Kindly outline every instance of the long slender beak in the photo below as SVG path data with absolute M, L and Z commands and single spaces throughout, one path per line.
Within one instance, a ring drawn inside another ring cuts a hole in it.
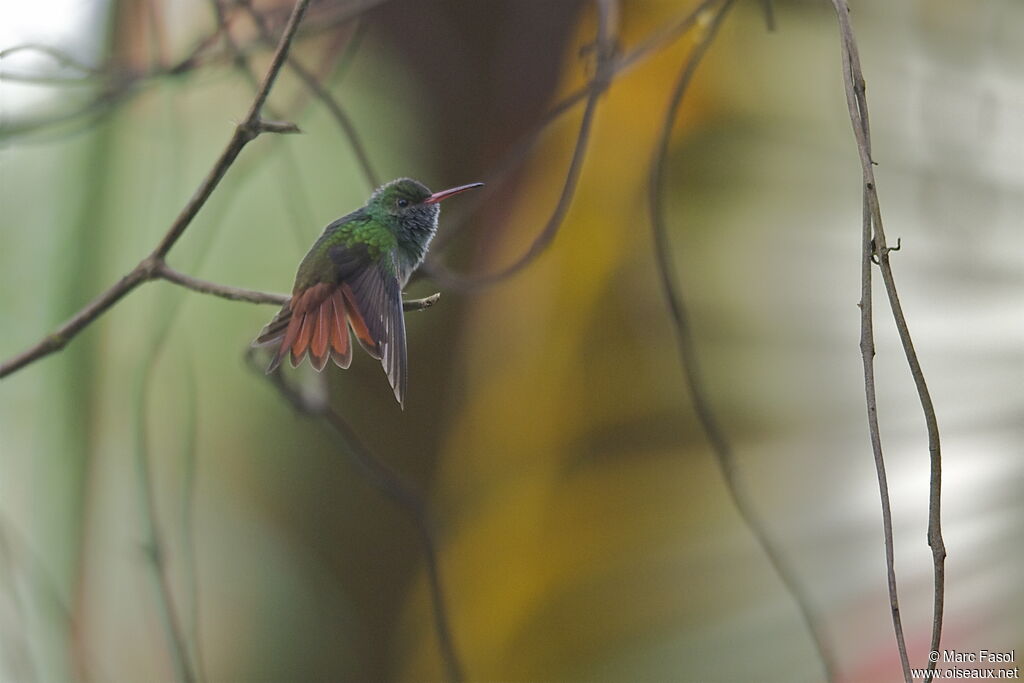
M 421 203 L 426 204 L 432 204 L 437 203 L 447 198 L 471 189 L 483 186 L 485 184 L 481 182 L 477 182 L 446 189 L 432 194 Z

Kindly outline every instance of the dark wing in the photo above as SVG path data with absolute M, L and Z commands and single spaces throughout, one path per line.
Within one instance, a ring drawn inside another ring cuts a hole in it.
M 387 257 L 377 259 L 369 258 L 365 244 L 350 247 L 338 246 L 329 249 L 329 256 L 336 267 L 341 289 L 350 310 L 354 310 L 365 325 L 365 335 L 356 330 L 358 339 L 366 351 L 381 361 L 397 400 L 404 408 L 404 400 L 407 384 L 407 352 L 401 289 L 397 274 L 397 263 Z
M 260 332 L 257 338 L 252 342 L 251 346 L 256 347 L 269 345 L 280 341 L 285 334 L 292 317 L 291 302 L 289 299 L 274 317 Z

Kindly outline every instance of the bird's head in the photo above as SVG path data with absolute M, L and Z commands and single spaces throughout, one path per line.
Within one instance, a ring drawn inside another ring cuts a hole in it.
M 483 185 L 483 183 L 475 183 L 464 185 L 433 193 L 424 184 L 409 178 L 401 178 L 383 185 L 374 192 L 368 203 L 367 209 L 375 217 L 396 229 L 411 232 L 434 232 L 440 208 L 439 204 L 442 200 L 460 193 Z

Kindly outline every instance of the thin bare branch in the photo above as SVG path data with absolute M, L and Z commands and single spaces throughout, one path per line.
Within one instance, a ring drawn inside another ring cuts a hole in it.
M 455 209 L 456 219 L 448 222 L 448 228 L 440 232 L 433 242 L 432 254 L 438 254 L 468 223 L 464 217 L 469 215 L 490 198 L 502 185 L 503 180 L 509 178 L 512 170 L 522 163 L 535 148 L 545 131 L 554 123 L 580 103 L 598 95 L 609 86 L 599 68 L 593 77 L 585 85 L 562 98 L 526 133 L 517 141 L 487 175 L 484 188 L 462 201 Z M 665 30 L 655 32 L 626 54 L 609 56 L 610 78 L 616 78 L 627 72 L 683 35 L 696 23 L 701 15 L 721 0 L 704 0 Z M 437 257 L 429 256 L 424 272 L 441 280 L 446 274 L 451 278 L 458 276 L 448 272 Z
M 860 346 L 864 373 L 865 393 L 870 439 L 876 471 L 881 505 L 888 591 L 891 616 L 905 682 L 910 683 L 910 668 L 898 598 L 898 589 L 895 570 L 894 545 L 891 506 L 878 419 L 874 364 L 875 348 L 874 343 L 871 263 L 872 257 L 872 229 L 870 205 L 866 192 L 863 201 L 861 283 L 861 298 L 859 304 L 861 311 L 861 329 Z
M 794 571 L 785 560 L 763 520 L 754 508 L 748 491 L 740 475 L 732 446 L 716 416 L 702 376 L 691 326 L 672 259 L 672 249 L 668 239 L 662 196 L 671 134 L 686 92 L 701 61 L 714 39 L 734 0 L 724 0 L 698 42 L 684 63 L 669 102 L 651 167 L 648 189 L 648 199 L 655 257 L 662 289 L 669 307 L 687 387 L 699 422 L 708 440 L 735 508 L 768 559 L 798 609 L 822 663 L 826 680 L 835 680 L 835 662 L 822 625 L 816 617 L 811 601 Z
M 157 271 L 157 276 L 191 290 L 202 293 L 220 297 L 225 299 L 260 304 L 282 305 L 290 299 L 288 295 L 238 288 L 211 282 L 190 276 L 175 270 L 166 264 L 161 264 Z
M 615 37 L 612 24 L 613 4 L 602 0 L 597 0 L 598 24 L 595 46 L 596 56 L 596 68 L 592 86 L 588 92 L 587 104 L 582 117 L 573 154 L 566 175 L 561 194 L 546 224 L 525 252 L 509 265 L 493 273 L 487 274 L 465 275 L 452 272 L 443 265 L 433 262 L 428 266 L 430 275 L 444 286 L 465 291 L 489 286 L 513 276 L 532 263 L 554 240 L 573 199 L 589 143 L 592 125 L 600 96 L 611 84 L 613 76 L 612 65 Z
M 114 305 L 119 300 L 147 279 L 144 269 L 137 267 L 78 312 L 56 330 L 26 350 L 4 361 L 0 366 L 0 378 L 8 375 L 45 356 L 60 350 L 83 329 Z
M 297 0 L 269 68 L 243 122 L 237 126 L 231 140 L 216 164 L 151 254 L 137 265 L 130 275 L 109 291 L 116 290 L 114 295 L 101 296 L 92 308 L 96 313 L 91 317 L 81 316 L 81 329 L 139 284 L 155 277 L 164 277 L 165 257 L 202 207 L 246 144 L 263 132 L 291 132 L 295 127 L 264 121 L 261 117 L 261 110 L 284 60 L 309 0 Z M 146 554 L 152 568 L 160 611 L 177 680 L 183 683 L 193 683 L 197 680 L 195 667 L 189 655 L 189 650 L 174 600 L 166 565 L 165 546 L 157 520 L 155 494 L 153 489 L 146 433 L 146 386 L 159 346 L 157 346 L 140 378 L 137 423 L 136 466 Z
M 236 126 L 234 133 L 219 158 L 153 251 L 128 274 L 74 315 L 71 319 L 28 349 L 0 364 L 0 377 L 4 377 L 40 358 L 60 350 L 83 329 L 139 285 L 155 276 L 167 254 L 191 223 L 247 143 L 263 132 L 260 112 L 286 57 L 298 25 L 311 0 L 297 0 L 265 76 L 244 120 Z
M 265 133 L 290 134 L 302 133 L 302 131 L 295 122 L 283 121 L 259 120 L 259 131 Z
M 864 213 L 862 245 L 862 349 L 871 438 L 883 499 L 883 522 L 886 534 L 886 552 L 893 617 L 905 680 L 911 681 L 910 666 L 899 618 L 893 562 L 891 516 L 888 512 L 887 493 L 884 488 L 884 471 L 875 400 L 871 295 L 872 260 L 878 264 L 894 321 L 919 398 L 927 429 L 930 467 L 928 543 L 932 550 L 933 564 L 933 621 L 930 647 L 932 652 L 939 652 L 944 609 L 945 563 L 946 551 L 941 528 L 941 449 L 937 418 L 927 385 L 898 295 L 889 257 L 892 248 L 887 246 L 881 215 L 871 153 L 870 129 L 865 84 L 846 0 L 832 0 L 840 29 L 843 63 L 843 75 L 850 118 L 856 140 L 862 171 Z M 925 680 L 930 681 L 934 675 L 936 664 L 930 656 Z
M 303 225 L 311 225 L 313 220 L 308 208 L 308 200 L 305 189 L 301 181 L 300 169 L 291 146 L 283 145 L 279 160 L 281 164 L 279 168 L 280 180 L 279 184 L 285 203 L 293 217 L 290 222 L 292 234 L 299 249 L 303 249 L 307 243 L 307 238 L 303 236 Z M 243 76 L 255 90 L 259 84 L 258 79 L 252 68 L 250 58 L 234 39 L 230 31 L 229 19 L 223 8 L 220 0 L 209 0 L 214 12 L 215 20 L 228 51 L 234 56 L 233 63 Z M 296 96 L 296 102 L 287 110 L 297 112 L 302 109 L 305 98 L 311 93 L 306 89 Z M 267 110 L 270 115 L 277 116 L 275 110 L 268 105 Z M 362 25 L 357 14 L 352 21 Z M 350 57 L 352 53 L 347 50 L 346 54 Z
M 288 295 L 234 287 L 196 278 L 173 269 L 165 263 L 161 263 L 157 267 L 153 277 L 160 278 L 194 291 L 234 301 L 241 301 L 259 304 L 283 305 L 291 299 Z M 433 306 L 440 298 L 440 293 L 436 293 L 424 298 L 403 301 L 403 307 L 405 311 L 419 311 Z
M 281 171 L 279 184 L 286 206 L 293 212 L 298 211 L 303 213 L 308 221 L 289 221 L 292 234 L 299 249 L 303 249 L 308 241 L 303 235 L 301 226 L 313 223 L 307 207 L 304 189 L 300 180 L 298 165 L 290 146 L 283 145 L 280 161 L 289 168 Z M 210 0 L 217 25 L 228 50 L 233 56 L 233 64 L 255 91 L 259 85 L 258 77 L 252 68 L 250 58 L 238 45 L 231 33 L 228 19 L 220 0 Z M 267 112 L 273 116 L 277 116 L 275 109 L 268 105 Z M 300 107 L 296 106 L 292 109 L 297 112 Z
M 310 0 L 298 0 L 287 23 L 267 71 L 245 118 L 236 128 L 231 140 L 207 177 L 171 227 L 154 252 L 154 257 L 163 258 L 179 238 L 211 194 L 245 145 L 262 132 L 261 110 L 288 54 L 290 46 L 302 16 L 309 4 Z
M 254 371 L 266 378 L 289 403 L 302 414 L 324 420 L 342 439 L 346 446 L 345 452 L 349 460 L 360 469 L 370 482 L 408 514 L 422 543 L 435 628 L 439 643 L 440 654 L 446 670 L 446 680 L 456 683 L 463 681 L 463 673 L 451 629 L 440 573 L 435 529 L 423 494 L 405 482 L 399 474 L 370 450 L 343 416 L 328 405 L 311 405 L 300 392 L 286 381 L 279 370 L 265 375 L 264 365 L 256 360 L 254 349 L 250 349 L 246 357 Z
M 424 298 L 403 301 L 403 310 L 406 312 L 417 311 L 421 311 L 431 307 L 440 299 L 441 295 L 439 292 Z

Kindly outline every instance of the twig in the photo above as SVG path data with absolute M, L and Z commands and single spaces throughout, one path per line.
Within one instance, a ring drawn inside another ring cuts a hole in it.
M 592 80 L 572 157 L 566 175 L 561 194 L 546 224 L 524 253 L 509 265 L 493 273 L 470 275 L 457 274 L 436 263 L 429 265 L 429 272 L 440 284 L 465 291 L 495 284 L 516 274 L 534 261 L 553 241 L 564 219 L 574 196 L 589 142 L 592 125 L 600 95 L 610 86 L 613 76 L 612 68 L 615 38 L 612 23 L 613 4 L 604 0 L 596 0 L 598 15 L 598 26 L 595 44 L 596 56 L 595 76 Z
M 905 681 L 911 681 L 910 666 L 899 618 L 893 561 L 891 519 L 884 482 L 884 469 L 875 401 L 871 293 L 871 262 L 877 260 L 895 324 L 920 401 L 927 429 L 930 467 L 928 543 L 933 555 L 933 621 L 930 647 L 932 652 L 939 652 L 944 609 L 944 565 L 946 553 L 941 527 L 941 452 L 937 418 L 927 385 L 898 296 L 889 258 L 890 249 L 886 243 L 871 156 L 870 129 L 864 79 L 846 0 L 832 0 L 840 28 L 843 63 L 843 75 L 850 118 L 856 140 L 862 171 L 863 196 L 862 278 L 861 321 L 862 331 L 861 346 L 865 375 L 865 385 L 872 445 L 879 474 L 886 539 L 886 552 L 891 605 Z M 936 662 L 929 661 L 925 680 L 930 681 L 934 675 Z
M 874 364 L 875 349 L 874 344 L 871 262 L 872 254 L 870 237 L 872 228 L 870 203 L 866 193 L 863 200 L 861 284 L 861 298 L 859 304 L 861 311 L 861 326 L 860 347 L 864 372 L 865 392 L 870 439 L 876 471 L 881 505 L 889 600 L 892 621 L 905 682 L 911 682 L 910 666 L 900 612 L 895 567 L 893 530 L 891 506 L 877 413 L 877 401 Z
M 733 448 L 716 416 L 702 376 L 691 326 L 673 264 L 662 199 L 666 163 L 672 131 L 681 104 L 699 64 L 709 48 L 734 0 L 724 0 L 710 23 L 684 63 L 669 102 L 651 166 L 648 188 L 648 198 L 655 256 L 662 289 L 668 305 L 675 333 L 680 360 L 696 415 L 710 445 L 735 508 L 768 559 L 778 577 L 794 600 L 824 668 L 826 680 L 835 680 L 834 657 L 824 635 L 824 629 L 816 617 L 809 598 L 793 570 L 784 559 L 764 522 L 752 505 L 749 494 L 739 474 Z
M 294 122 L 284 121 L 280 121 L 260 120 L 258 124 L 260 133 L 271 133 L 286 134 L 301 133 L 301 129 Z
M 509 177 L 510 171 L 524 161 L 540 140 L 543 132 L 559 119 L 594 93 L 608 87 L 603 82 L 603 76 L 599 71 L 585 85 L 565 96 L 558 102 L 526 133 L 514 144 L 488 175 L 484 188 L 461 202 L 455 210 L 467 216 L 489 198 L 502 184 L 502 179 Z M 626 54 L 611 57 L 609 67 L 611 78 L 616 78 L 630 70 L 689 30 L 698 20 L 701 14 L 721 0 L 704 0 L 668 28 L 654 33 Z M 468 224 L 466 220 L 457 219 L 449 224 L 449 228 L 439 233 L 433 242 L 432 254 L 440 253 L 456 234 Z M 431 276 L 444 268 L 436 257 L 429 257 L 425 269 Z
M 284 145 L 279 159 L 283 166 L 280 172 L 280 187 L 286 205 L 293 214 L 293 218 L 290 222 L 293 236 L 299 249 L 303 249 L 307 243 L 300 226 L 312 224 L 313 220 L 308 208 L 308 200 L 305 196 L 305 189 L 300 180 L 299 165 L 290 146 Z M 258 77 L 252 68 L 249 56 L 240 47 L 231 34 L 228 19 L 220 0 L 210 0 L 219 32 L 223 35 L 226 48 L 233 56 L 233 63 L 255 91 L 259 85 Z M 289 109 L 296 112 L 301 109 L 301 103 L 297 102 Z M 280 116 L 268 104 L 267 112 L 275 116 Z M 302 214 L 299 219 L 295 219 L 295 214 Z M 303 91 L 300 95 L 306 95 L 308 91 Z M 358 15 L 352 20 L 358 22 Z
M 253 370 L 264 376 L 291 405 L 302 414 L 323 419 L 342 439 L 347 447 L 345 451 L 351 462 L 359 468 L 371 483 L 407 513 L 413 522 L 422 543 L 433 610 L 434 623 L 439 643 L 440 652 L 447 674 L 447 679 L 453 683 L 460 683 L 463 679 L 462 669 L 452 634 L 441 580 L 434 527 L 430 520 L 428 507 L 421 493 L 406 483 L 398 473 L 371 452 L 344 417 L 327 405 L 311 405 L 298 390 L 288 384 L 279 371 L 266 375 L 262 364 L 256 362 L 254 350 L 250 348 L 247 358 Z
M 226 48 L 233 57 L 232 63 L 256 92 L 259 86 L 258 78 L 252 67 L 249 57 L 238 45 L 231 33 L 228 19 L 220 0 L 210 0 L 219 32 L 223 37 Z M 299 196 L 306 194 L 299 179 L 299 170 L 290 147 L 286 145 L 282 147 L 283 153 L 279 159 L 289 167 L 286 172 L 282 172 L 280 186 L 286 205 L 291 209 L 298 207 L 308 213 L 307 203 Z M 312 223 L 311 217 L 307 215 L 308 221 L 298 222 L 294 220 L 290 221 L 292 234 L 299 249 L 303 248 L 307 241 L 300 231 L 299 225 Z M 267 110 L 270 115 L 279 116 L 268 104 Z M 293 110 L 299 110 L 297 105 Z
M 424 298 L 411 300 L 403 300 L 403 310 L 406 312 L 417 311 L 421 311 L 431 307 L 440 299 L 441 295 L 439 292 Z
M 212 193 L 247 143 L 265 131 L 260 112 L 286 57 L 297 28 L 310 0 L 297 0 L 265 76 L 244 120 L 236 126 L 235 131 L 219 158 L 153 251 L 138 264 L 133 270 L 87 305 L 53 333 L 45 337 L 32 347 L 0 364 L 0 378 L 62 348 L 83 329 L 139 285 L 155 276 L 169 251 L 180 238 Z
M 234 301 L 244 301 L 249 303 L 283 305 L 291 298 L 287 295 L 232 287 L 199 279 L 176 271 L 166 264 L 162 264 L 157 273 L 159 277 L 194 291 L 215 296 Z
M 207 294 L 230 300 L 261 304 L 283 305 L 291 299 L 288 295 L 234 287 L 208 281 L 193 277 L 175 270 L 165 263 L 161 263 L 152 277 L 163 279 L 196 292 Z M 403 310 L 408 311 L 420 311 L 432 306 L 440 299 L 441 293 L 436 293 L 424 298 L 403 301 Z
M 311 0 L 298 0 L 286 26 L 267 72 L 243 122 L 236 127 L 234 135 L 209 175 L 178 217 L 154 252 L 155 257 L 163 258 L 185 230 L 245 145 L 261 133 L 269 131 L 260 117 L 261 110 L 283 64 L 287 57 L 291 42 L 303 13 Z
M 0 377 L 4 377 L 45 356 L 61 349 L 78 333 L 146 279 L 145 274 L 141 268 L 135 269 L 73 316 L 56 330 L 28 349 L 10 358 L 0 365 Z

